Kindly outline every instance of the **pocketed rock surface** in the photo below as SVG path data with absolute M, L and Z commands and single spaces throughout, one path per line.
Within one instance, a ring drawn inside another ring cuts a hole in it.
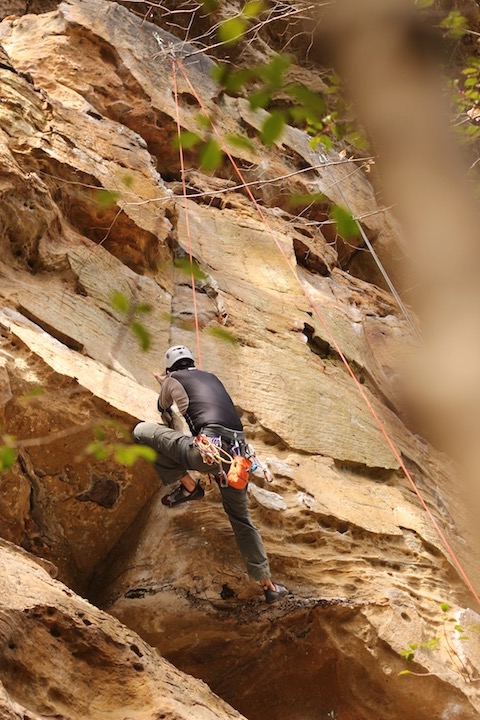
M 171 143 L 177 132 L 172 56 L 163 49 L 176 46 L 176 38 L 121 6 L 102 0 L 67 0 L 48 13 L 6 16 L 0 24 L 0 340 L 0 415 L 3 431 L 20 442 L 18 461 L 0 476 L 1 547 L 0 628 L 0 715 L 7 718 L 225 718 L 320 720 L 474 719 L 480 715 L 478 608 L 443 540 L 479 588 L 480 570 L 459 481 L 451 461 L 416 433 L 399 388 L 398 377 L 416 342 L 406 320 L 367 262 L 358 278 L 347 246 L 290 209 L 285 199 L 293 192 L 324 192 L 327 204 L 340 202 L 339 185 L 389 267 L 403 251 L 394 220 L 377 203 L 371 184 L 358 165 L 331 150 L 323 167 L 301 131 L 291 127 L 271 149 L 262 147 L 252 132 L 261 125 L 263 110 L 253 114 L 245 99 L 221 96 L 211 78 L 212 61 L 205 54 L 183 58 L 176 75 L 181 129 L 199 132 L 199 101 L 215 113 L 221 133 L 251 133 L 253 149 L 230 147 L 234 158 L 253 182 L 256 204 L 237 187 L 240 182 L 226 162 L 214 176 L 193 169 L 195 157 L 187 155 L 188 198 L 182 198 L 178 154 Z M 219 375 L 234 399 L 251 442 L 274 476 L 271 484 L 257 471 L 249 486 L 251 513 L 265 541 L 274 578 L 289 587 L 290 596 L 270 607 L 246 576 L 216 489 L 206 484 L 206 498 L 171 511 L 160 505 L 163 489 L 152 467 L 143 459 L 126 467 L 105 451 L 126 442 L 137 420 L 158 420 L 154 372 L 163 368 L 163 353 L 170 344 L 183 343 L 197 353 L 190 277 L 180 267 L 189 250 L 202 272 L 196 288 L 202 367 Z M 151 349 L 144 353 L 129 326 L 136 307 L 147 304 L 152 310 L 137 317 L 152 337 Z M 405 474 L 406 467 L 429 510 L 429 515 Z M 408 665 L 403 650 L 415 645 Z M 356 383 L 339 355 L 349 361 Z M 196 48 L 182 45 L 182 57 Z

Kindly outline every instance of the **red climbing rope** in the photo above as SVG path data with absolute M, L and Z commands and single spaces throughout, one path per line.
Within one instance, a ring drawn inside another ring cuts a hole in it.
M 174 91 L 176 115 L 177 133 L 179 148 L 179 153 L 181 170 L 182 188 L 184 200 L 185 216 L 186 231 L 188 242 L 188 248 L 191 272 L 191 280 L 193 300 L 194 316 L 197 351 L 197 364 L 200 369 L 202 368 L 198 314 L 195 282 L 195 278 L 193 270 L 193 260 L 190 229 L 188 211 L 188 204 L 185 177 L 185 171 L 183 149 L 181 141 L 181 130 L 179 112 L 177 74 L 177 69 L 176 62 L 172 60 L 173 83 Z
M 268 219 L 251 191 L 235 161 L 215 126 L 211 121 L 211 127 L 218 139 L 222 148 L 230 161 L 245 189 L 263 221 L 268 232 L 277 246 L 325 331 L 331 344 L 335 349 L 348 371 L 394 456 L 431 521 L 458 571 L 478 603 L 480 604 L 480 597 L 450 544 L 445 534 L 429 508 L 399 452 L 389 435 L 365 391 L 340 348 L 317 305 L 301 282 L 290 259 L 268 224 Z M 177 65 L 192 93 L 197 100 L 204 113 L 208 116 L 208 111 L 189 79 L 182 65 L 175 59 L 172 64 Z

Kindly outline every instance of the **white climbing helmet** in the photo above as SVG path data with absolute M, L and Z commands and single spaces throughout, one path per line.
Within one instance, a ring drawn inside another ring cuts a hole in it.
M 176 362 L 182 359 L 190 359 L 194 364 L 194 358 L 190 350 L 185 346 L 178 345 L 170 347 L 166 352 L 165 355 L 165 367 L 166 371 L 170 370 L 174 366 Z

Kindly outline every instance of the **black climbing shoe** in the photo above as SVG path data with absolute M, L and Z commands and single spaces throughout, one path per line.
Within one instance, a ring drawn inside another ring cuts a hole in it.
M 161 501 L 164 506 L 173 507 L 192 500 L 202 499 L 205 494 L 204 490 L 200 483 L 198 483 L 195 489 L 189 493 L 181 484 L 172 491 L 164 496 Z
M 275 591 L 268 589 L 264 590 L 266 601 L 268 603 L 273 603 L 288 594 L 288 590 L 283 586 L 279 584 L 274 583 Z

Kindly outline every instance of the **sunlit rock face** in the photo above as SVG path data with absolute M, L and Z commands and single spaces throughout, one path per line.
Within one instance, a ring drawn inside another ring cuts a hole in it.
M 326 219 L 329 205 L 346 199 L 387 262 L 402 252 L 395 225 L 377 204 L 372 188 L 359 166 L 330 150 L 322 163 L 303 132 L 291 127 L 273 147 L 265 149 L 255 137 L 264 112 L 252 113 L 245 99 L 220 95 L 210 73 L 214 61 L 120 6 L 99 0 L 72 0 L 45 14 L 6 17 L 0 25 L 0 249 L 0 409 L 3 431 L 22 441 L 17 463 L 0 477 L 1 535 L 24 550 L 1 549 L 7 582 L 2 589 L 1 707 L 5 717 L 107 718 L 125 708 L 124 718 L 239 717 L 188 674 L 206 681 L 215 693 L 249 719 L 337 720 L 478 718 L 479 701 L 475 688 L 479 652 L 475 601 L 459 575 L 444 540 L 478 586 L 479 572 L 452 463 L 417 434 L 405 408 L 397 377 L 416 344 L 409 323 L 391 297 L 362 266 L 362 279 L 347 272 L 349 244 L 336 240 Z M 137 420 L 157 420 L 155 371 L 162 369 L 165 348 L 176 342 L 190 345 L 202 367 L 218 374 L 233 397 L 250 440 L 274 476 L 270 484 L 257 472 L 250 484 L 250 509 L 267 547 L 274 577 L 289 587 L 289 598 L 268 607 L 258 587 L 248 581 L 215 487 L 206 484 L 206 499 L 171 512 L 160 505 L 161 487 L 152 467 L 142 460 L 126 468 L 91 442 L 126 443 Z M 195 154 L 186 152 L 188 197 L 183 197 L 178 153 L 172 142 L 177 133 L 177 109 L 180 128 L 201 133 L 198 112 L 211 112 L 220 135 L 248 133 L 253 147 L 228 146 L 242 179 L 226 159 L 214 176 L 195 169 Z M 326 198 L 322 218 L 293 212 L 287 199 L 292 193 L 323 192 Z M 203 275 L 195 281 L 199 336 L 197 345 L 190 275 L 181 270 L 190 250 Z M 153 697 L 170 682 L 179 687 L 168 709 L 155 705 Z M 152 338 L 149 351 L 141 351 L 130 322 L 139 319 Z M 149 658 L 148 674 L 135 668 L 139 656 L 133 646 Z M 24 552 L 38 557 L 58 579 L 50 579 Z M 411 643 L 419 645 L 409 666 L 401 653 Z M 398 676 L 407 667 L 426 677 Z M 427 514 L 410 481 L 414 482 L 431 513 Z M 152 648 L 187 674 L 176 673 Z M 451 606 L 444 622 L 440 602 Z M 252 197 L 240 186 L 251 181 Z M 135 314 L 146 303 L 151 312 Z

